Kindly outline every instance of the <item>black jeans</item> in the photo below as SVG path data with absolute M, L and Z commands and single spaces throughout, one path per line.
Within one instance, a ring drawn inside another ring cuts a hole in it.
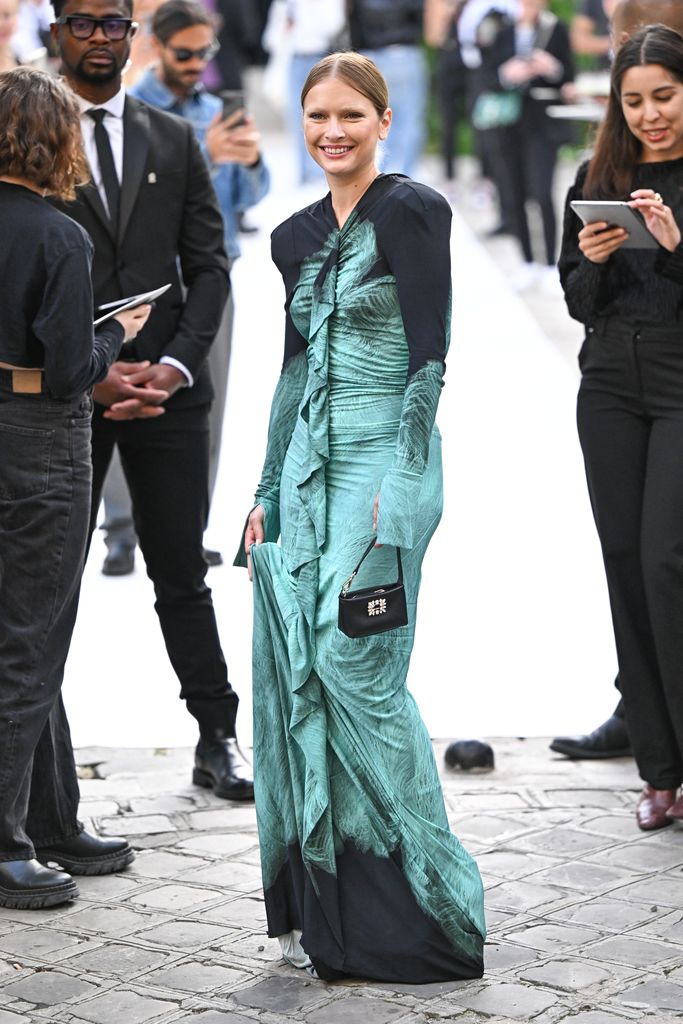
M 60 694 L 64 669 L 76 616 L 90 512 L 91 468 L 90 456 L 91 404 L 89 396 L 61 402 L 44 395 L 17 395 L 11 391 L 10 374 L 0 372 L 0 692 L 0 861 L 33 858 L 35 846 L 63 841 L 79 833 L 81 827 L 77 820 L 79 791 L 69 733 Z
M 544 239 L 543 259 L 548 266 L 555 264 L 557 226 L 552 191 L 558 148 L 557 144 L 539 131 L 537 121 L 524 116 L 516 125 L 489 131 L 489 150 L 503 210 L 511 228 L 518 240 L 526 263 L 534 261 L 526 203 L 536 201 L 540 212 Z
M 619 686 L 623 697 L 628 728 L 640 774 L 644 780 L 657 789 L 675 789 L 683 779 L 683 325 L 640 324 L 610 317 L 590 328 L 579 357 L 583 376 L 578 399 L 578 425 L 592 505 L 602 548 L 609 591 L 619 667 Z
M 115 443 L 119 448 L 121 462 L 131 494 L 135 529 L 156 597 L 155 605 L 169 658 L 181 684 L 180 696 L 204 733 L 219 728 L 234 736 L 238 699 L 228 682 L 227 669 L 220 643 L 210 590 L 205 582 L 207 566 L 203 556 L 203 536 L 208 515 L 208 468 L 209 446 L 208 406 L 172 409 L 157 419 L 117 422 L 103 419 L 101 407 L 96 406 L 93 421 L 93 530 L 104 481 Z

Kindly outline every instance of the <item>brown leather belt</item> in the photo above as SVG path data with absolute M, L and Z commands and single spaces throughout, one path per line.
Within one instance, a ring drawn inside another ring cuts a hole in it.
M 11 371 L 12 375 L 12 390 L 14 393 L 31 394 L 39 394 L 42 390 L 42 378 L 43 370 L 40 368 L 27 368 L 19 367 L 4 362 L 0 362 L 0 369 Z

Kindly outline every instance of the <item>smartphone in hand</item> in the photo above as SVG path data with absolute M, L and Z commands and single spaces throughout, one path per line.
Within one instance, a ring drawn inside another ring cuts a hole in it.
M 222 118 L 225 120 L 232 117 L 236 111 L 245 109 L 245 95 L 243 90 L 222 90 L 219 94 L 223 104 Z M 245 119 L 242 118 L 230 127 L 236 127 L 246 124 Z

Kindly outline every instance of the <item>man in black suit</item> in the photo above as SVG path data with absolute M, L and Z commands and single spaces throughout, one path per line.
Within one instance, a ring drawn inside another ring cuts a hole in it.
M 95 243 L 93 278 L 96 305 L 171 283 L 171 287 L 157 302 L 153 325 L 142 331 L 94 391 L 96 406 L 93 425 L 93 524 L 114 445 L 118 446 L 133 501 L 135 528 L 156 593 L 155 605 L 168 653 L 181 685 L 181 695 L 200 727 L 193 781 L 227 799 L 252 799 L 253 785 L 235 742 L 235 720 L 238 700 L 228 681 L 201 546 L 208 510 L 208 414 L 213 392 L 205 360 L 220 321 L 229 288 L 222 219 L 205 162 L 189 123 L 126 96 L 120 80 L 135 29 L 131 0 L 53 0 L 56 18 L 52 30 L 65 75 L 81 103 L 83 140 L 93 179 L 64 210 L 87 230 Z

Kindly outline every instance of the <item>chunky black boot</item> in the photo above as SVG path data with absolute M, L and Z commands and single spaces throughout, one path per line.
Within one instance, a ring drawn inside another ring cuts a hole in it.
M 79 895 L 77 886 L 69 874 L 44 867 L 37 859 L 0 862 L 0 906 L 15 909 L 39 909 L 58 905 L 72 900 Z
M 135 855 L 125 838 L 98 838 L 84 831 L 71 839 L 45 847 L 36 847 L 36 858 L 44 864 L 57 863 L 71 874 L 92 876 L 110 874 L 123 870 L 134 860 Z
M 253 800 L 253 782 L 248 764 L 242 755 L 235 738 L 227 735 L 224 730 L 217 729 L 211 733 L 202 733 L 195 752 L 195 765 L 192 780 L 195 785 L 212 789 L 216 796 L 231 800 Z

